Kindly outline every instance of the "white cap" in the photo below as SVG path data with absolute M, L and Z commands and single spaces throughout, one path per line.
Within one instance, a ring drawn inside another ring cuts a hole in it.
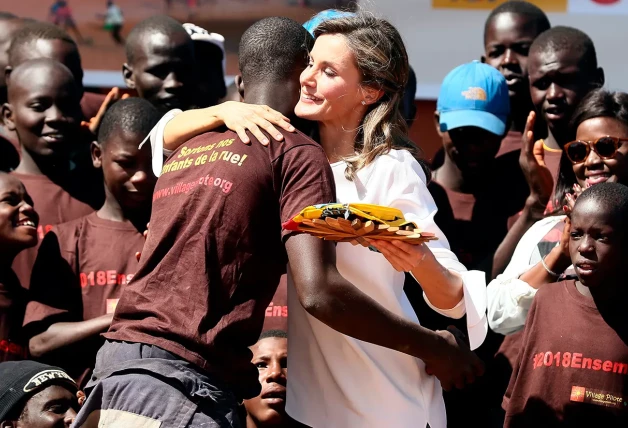
M 226 52 L 224 47 L 225 37 L 217 33 L 211 33 L 203 28 L 191 23 L 184 23 L 183 26 L 186 31 L 194 41 L 204 41 L 215 45 L 220 48 L 223 54 L 223 59 L 222 63 L 223 69 L 223 74 L 227 73 L 226 72 Z

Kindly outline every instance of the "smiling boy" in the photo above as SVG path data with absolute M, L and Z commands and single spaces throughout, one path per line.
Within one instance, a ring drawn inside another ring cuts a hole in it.
M 9 102 L 3 106 L 2 110 L 5 123 L 10 130 L 16 132 L 22 148 L 22 155 L 19 165 L 13 173 L 24 185 L 36 204 L 41 219 L 38 231 L 40 241 L 53 225 L 72 220 L 94 211 L 92 205 L 99 206 L 96 195 L 100 195 L 91 184 L 84 181 L 73 180 L 70 168 L 69 155 L 77 140 L 80 129 L 80 91 L 69 69 L 58 62 L 48 59 L 38 59 L 26 62 L 15 68 L 9 81 L 8 90 Z M 14 268 L 24 287 L 28 287 L 30 283 L 30 274 L 36 255 L 36 249 L 32 248 L 18 255 L 14 264 Z

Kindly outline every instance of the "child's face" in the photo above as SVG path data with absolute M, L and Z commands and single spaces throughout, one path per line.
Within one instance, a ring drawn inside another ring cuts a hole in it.
M 580 53 L 565 49 L 557 51 L 547 49 L 542 52 L 534 52 L 530 55 L 528 66 L 529 70 L 530 90 L 531 98 L 537 112 L 542 115 L 549 127 L 553 131 L 565 132 L 574 110 L 583 97 L 591 90 L 596 82 L 592 72 L 584 70 L 581 66 L 582 58 Z
M 32 67 L 24 70 L 19 76 L 12 75 L 9 92 L 9 109 L 5 108 L 5 122 L 9 128 L 16 131 L 20 142 L 27 151 L 39 157 L 64 157 L 71 149 L 71 145 L 75 143 L 79 130 L 81 113 L 79 89 L 71 75 L 62 69 L 49 67 Z
M 18 179 L 8 174 L 0 173 L 0 247 L 13 249 L 17 252 L 23 249 L 31 247 L 37 244 L 37 227 L 39 222 L 39 218 L 33 207 L 33 203 L 24 186 Z
M 528 70 L 528 54 L 530 46 L 539 33 L 535 20 L 527 16 L 511 13 L 503 13 L 494 17 L 487 27 L 486 32 L 484 61 L 501 72 L 507 80 L 510 98 L 528 97 L 529 89 L 527 76 Z
M 571 259 L 577 275 L 581 283 L 589 288 L 599 287 L 605 280 L 619 274 L 625 264 L 624 250 L 625 242 L 624 232 L 618 219 L 612 217 L 598 202 L 589 199 L 578 204 L 573 211 L 571 219 L 571 231 L 569 245 Z
M 270 337 L 258 341 L 251 349 L 253 353 L 252 363 L 259 369 L 259 381 L 262 386 L 262 390 L 260 395 L 244 402 L 249 417 L 254 419 L 258 424 L 268 426 L 281 426 L 285 416 L 285 409 L 287 374 L 287 363 L 288 347 L 286 338 L 278 338 Z
M 584 162 L 573 165 L 573 170 L 579 185 L 583 188 L 610 180 L 624 184 L 628 184 L 628 142 L 622 142 L 614 156 L 607 159 L 602 159 L 594 150 L 590 150 L 588 155 Z M 578 127 L 576 136 L 576 140 L 588 142 L 594 142 L 601 138 L 609 136 L 624 139 L 628 139 L 628 125 L 616 119 L 608 117 L 600 117 L 587 120 L 581 123 Z
M 456 128 L 449 130 L 448 135 L 449 139 L 443 138 L 444 147 L 449 157 L 458 167 L 462 171 L 469 174 L 478 174 L 485 171 L 493 161 L 499 149 L 501 143 L 502 137 L 478 127 L 469 126 Z
M 151 164 L 152 157 L 149 145 L 144 145 L 141 150 L 137 148 L 145 136 L 124 132 L 114 132 L 101 150 L 97 147 L 92 147 L 92 155 L 95 168 L 102 168 L 107 193 L 114 197 L 123 209 L 137 210 L 145 208 L 150 209 L 153 192 L 157 178 L 153 175 Z
M 195 105 L 197 76 L 193 43 L 187 34 L 178 34 L 169 35 L 158 33 L 145 34 L 140 38 L 135 48 L 135 60 L 133 64 L 125 64 L 124 71 L 127 85 L 137 90 L 139 96 L 149 101 L 161 111 L 166 111 L 176 108 L 184 110 L 191 108 Z

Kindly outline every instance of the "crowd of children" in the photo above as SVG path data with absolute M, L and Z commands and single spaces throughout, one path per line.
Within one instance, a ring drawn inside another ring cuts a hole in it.
M 0 12 L 0 366 L 0 427 L 9 427 L 459 427 L 628 427 L 628 329 L 621 269 L 628 260 L 628 94 L 603 90 L 604 78 L 592 40 L 579 29 L 552 25 L 542 10 L 528 2 L 512 0 L 497 7 L 488 15 L 477 60 L 460 65 L 444 77 L 433 119 L 444 146 L 430 166 L 407 134 L 416 82 L 400 33 L 387 21 L 361 12 L 326 11 L 303 25 L 287 18 L 270 17 L 253 24 L 240 39 L 236 96 L 226 96 L 224 37 L 166 16 L 154 16 L 137 24 L 122 41 L 118 20 L 114 39 L 126 45 L 126 62 L 120 66 L 131 96 L 115 88 L 106 97 L 85 91 L 78 44 L 60 26 L 72 29 L 71 14 L 64 1 L 52 6 L 57 26 Z M 325 241 L 281 227 L 305 207 L 334 201 L 376 204 L 400 209 L 406 218 L 440 239 L 421 245 L 371 239 L 369 248 Z

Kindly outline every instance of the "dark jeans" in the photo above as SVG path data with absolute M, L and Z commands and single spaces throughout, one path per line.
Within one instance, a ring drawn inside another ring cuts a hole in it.
M 195 366 L 156 346 L 134 343 L 107 341 L 98 353 L 93 377 L 86 389 L 88 397 L 75 421 L 73 427 L 98 427 L 117 428 L 130 427 L 153 428 L 189 427 L 222 428 L 239 428 L 243 426 L 238 415 L 238 402 L 235 396 L 225 385 L 203 373 Z

